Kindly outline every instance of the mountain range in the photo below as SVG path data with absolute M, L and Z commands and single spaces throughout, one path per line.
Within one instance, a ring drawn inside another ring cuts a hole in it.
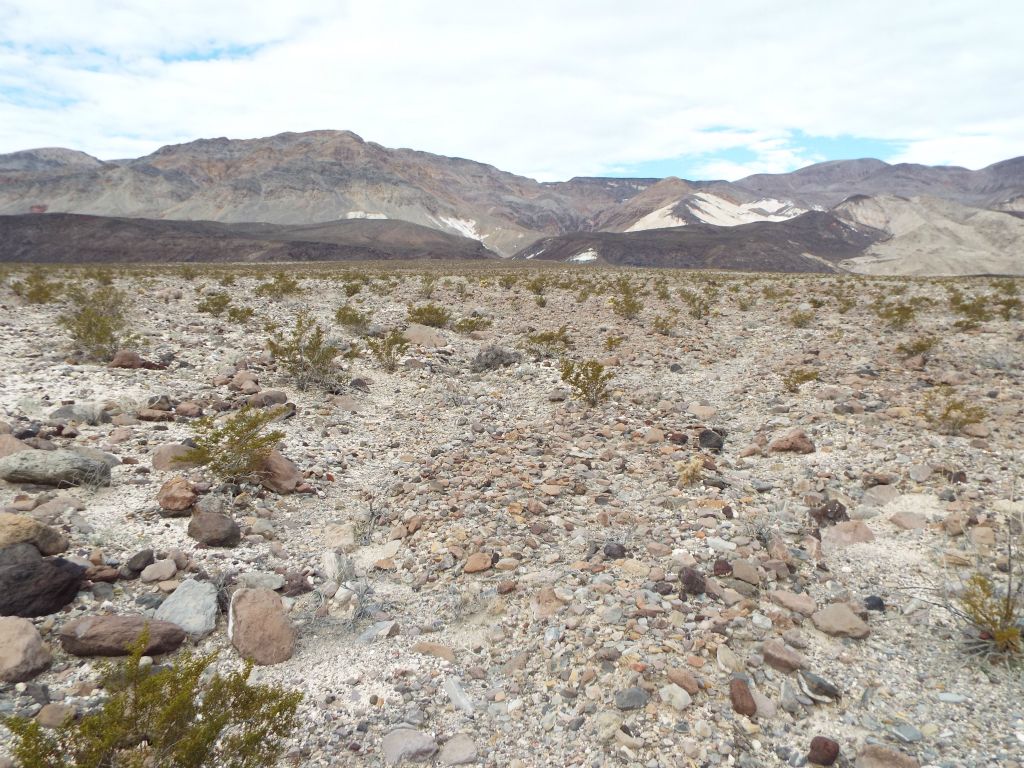
M 887 163 L 872 159 L 829 161 L 784 174 L 759 174 L 732 182 L 644 178 L 583 178 L 543 183 L 470 160 L 405 149 L 389 149 L 346 131 L 313 131 L 246 140 L 206 139 L 165 147 L 138 159 L 103 161 L 72 149 L 43 148 L 0 155 L 0 261 L 302 260 L 384 258 L 495 258 L 672 267 L 914 274 L 1024 274 L 1024 156 L 979 169 Z

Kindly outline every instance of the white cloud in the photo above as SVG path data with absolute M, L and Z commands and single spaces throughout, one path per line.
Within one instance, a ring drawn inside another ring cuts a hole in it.
M 982 14 L 955 1 L 782 4 L 751 0 L 712 4 L 655 0 L 629 8 L 609 0 L 505 4 L 411 0 L 219 1 L 9 0 L 0 7 L 0 152 L 42 145 L 70 146 L 103 157 L 135 156 L 172 142 L 223 135 L 238 138 L 321 128 L 346 128 L 379 143 L 477 159 L 511 171 L 548 179 L 591 174 L 662 158 L 692 156 L 706 175 L 731 178 L 759 171 L 785 171 L 819 158 L 791 142 L 792 133 L 857 136 L 905 142 L 901 160 L 980 166 L 1022 152 L 1024 132 L 1019 110 L 1024 61 L 1018 51 L 1024 8 L 1015 2 L 991 2 Z M 748 147 L 757 159 L 739 164 L 715 157 L 715 152 Z

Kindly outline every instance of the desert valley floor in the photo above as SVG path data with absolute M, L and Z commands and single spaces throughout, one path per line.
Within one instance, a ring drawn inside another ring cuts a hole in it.
M 969 576 L 980 572 L 1001 588 L 1020 555 L 1007 562 L 1006 543 L 1020 540 L 1024 345 L 1018 281 L 992 278 L 918 279 L 478 265 L 371 264 L 284 266 L 299 288 L 278 297 L 256 295 L 272 278 L 272 267 L 132 267 L 111 278 L 128 295 L 132 348 L 155 367 L 114 368 L 77 359 L 57 319 L 64 302 L 28 303 L 11 289 L 26 272 L 8 268 L 0 296 L 0 455 L 75 450 L 112 466 L 110 484 L 57 489 L 24 482 L 0 482 L 0 507 L 57 529 L 69 542 L 64 557 L 92 568 L 68 606 L 32 620 L 53 654 L 50 666 L 27 681 L 0 683 L 0 715 L 63 717 L 97 705 L 96 658 L 69 654 L 60 630 L 85 615 L 148 615 L 190 580 L 213 583 L 219 600 L 214 630 L 185 644 L 219 652 L 219 670 L 242 663 L 227 633 L 226 600 L 238 587 L 275 591 L 297 638 L 288 659 L 255 668 L 252 678 L 302 690 L 301 720 L 282 765 L 376 766 L 409 762 L 490 766 L 798 766 L 834 741 L 846 766 L 1024 766 L 1024 687 L 1020 669 L 966 651 L 972 630 L 952 611 Z M 220 484 L 202 469 L 175 469 L 165 458 L 193 434 L 198 414 L 226 414 L 248 402 L 292 404 L 280 411 L 281 452 L 296 468 L 276 492 L 253 484 Z M 357 335 L 334 318 L 343 304 L 368 317 L 370 335 L 403 328 L 410 346 L 390 373 L 366 349 L 354 359 L 338 356 L 335 385 L 301 390 L 267 351 L 268 322 L 286 334 L 304 309 L 345 351 Z M 560 380 L 560 360 L 599 360 L 611 374 L 608 398 L 591 407 Z M 227 515 L 241 527 L 235 546 L 205 545 L 187 532 L 196 508 Z M 450 312 L 448 328 L 409 325 L 408 308 L 432 303 Z M 111 279 L 83 268 L 47 267 L 46 278 L 61 285 Z M 200 313 L 200 302 L 220 292 L 253 316 Z M 621 313 L 623 278 L 641 306 L 632 318 Z M 0 766 L 8 735 L 0 728 Z

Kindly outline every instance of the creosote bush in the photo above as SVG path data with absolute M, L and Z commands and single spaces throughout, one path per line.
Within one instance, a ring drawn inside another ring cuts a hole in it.
M 560 365 L 561 380 L 569 386 L 572 391 L 574 397 L 583 401 L 592 407 L 597 405 L 608 397 L 608 385 L 614 376 L 610 371 L 606 371 L 603 365 L 595 360 L 590 360 L 579 362 L 564 359 Z
M 627 277 L 623 276 L 617 279 L 615 285 L 616 295 L 609 300 L 614 312 L 625 319 L 634 319 L 638 317 L 644 306 L 640 298 L 637 289 Z
M 347 304 L 339 307 L 335 314 L 335 320 L 341 325 L 351 332 L 357 335 L 363 335 L 367 330 L 371 319 L 365 314 Z
M 284 271 L 277 271 L 270 280 L 257 286 L 254 292 L 256 296 L 273 298 L 278 299 L 288 295 L 298 293 L 301 289 L 300 283 L 291 277 Z
M 572 347 L 572 341 L 567 332 L 567 325 L 562 325 L 559 329 L 552 331 L 541 331 L 527 336 L 526 345 L 529 352 L 538 359 L 556 357 L 564 353 L 568 349 Z
M 179 459 L 180 463 L 204 466 L 216 477 L 223 480 L 257 476 L 263 463 L 277 444 L 286 435 L 280 430 L 266 431 L 270 423 L 277 419 L 280 409 L 261 409 L 246 405 L 234 414 L 218 423 L 212 416 L 197 420 L 194 424 L 194 445 Z
M 463 318 L 457 321 L 454 326 L 454 330 L 460 333 L 470 333 L 474 331 L 485 330 L 492 326 L 492 321 L 487 318 L 476 316 L 472 316 Z
M 15 294 L 31 304 L 44 304 L 52 302 L 57 298 L 59 291 L 59 283 L 48 280 L 43 270 L 37 268 L 30 271 L 23 280 L 12 282 L 11 289 Z
M 73 284 L 66 294 L 71 305 L 57 320 L 69 333 L 76 346 L 87 358 L 95 360 L 109 360 L 119 348 L 125 347 L 132 339 L 126 330 L 128 324 L 127 313 L 127 297 L 123 292 L 111 286 L 102 285 L 85 287 Z
M 451 315 L 449 311 L 443 307 L 432 303 L 422 305 L 409 307 L 407 316 L 408 322 L 439 328 L 445 328 L 451 320 Z
M 397 369 L 398 361 L 406 352 L 408 344 L 401 331 L 394 329 L 382 338 L 366 338 L 366 345 L 385 371 L 393 372 Z
M 224 313 L 229 307 L 231 303 L 228 293 L 224 292 L 214 292 L 203 297 L 197 304 L 197 311 L 217 317 Z
M 971 405 L 964 399 L 956 395 L 952 387 L 944 386 L 928 392 L 924 399 L 924 417 L 932 428 L 945 434 L 956 435 L 967 425 L 981 422 L 986 416 L 986 410 L 981 405 Z
M 227 309 L 227 316 L 230 321 L 237 324 L 244 324 L 251 320 L 256 315 L 252 307 L 243 307 L 229 306 Z
M 905 358 L 910 358 L 919 355 L 925 355 L 931 351 L 939 341 L 935 336 L 925 335 L 916 338 L 907 342 L 897 345 L 896 350 Z
M 815 315 L 813 311 L 808 310 L 806 311 L 793 311 L 789 317 L 789 323 L 795 328 L 806 328 L 813 322 Z
M 807 368 L 794 368 L 786 373 L 783 377 L 783 384 L 787 392 L 793 393 L 797 392 L 804 383 L 818 380 L 818 373 L 816 370 Z
M 1021 602 L 1020 586 L 1013 584 L 1012 579 L 1001 595 L 992 580 L 981 573 L 973 573 L 957 598 L 954 612 L 974 629 L 975 635 L 970 644 L 971 650 L 981 655 L 996 657 L 1007 657 L 1018 656 L 1024 649 L 1022 645 L 1022 627 L 1024 623 L 1024 606 Z
M 284 750 L 283 740 L 298 726 L 297 708 L 303 695 L 270 685 L 248 683 L 252 663 L 224 676 L 208 672 L 217 654 L 197 655 L 183 651 L 171 665 L 156 669 L 140 663 L 150 634 L 146 631 L 130 648 L 132 654 L 119 664 L 106 666 L 102 685 L 108 695 L 101 708 L 49 732 L 32 720 L 10 717 L 4 721 L 14 736 L 13 753 L 22 768 L 256 768 L 275 765 Z
M 331 389 L 336 385 L 336 371 L 333 361 L 339 354 L 339 346 L 327 338 L 323 328 L 304 311 L 296 316 L 295 325 L 288 336 L 278 330 L 268 341 L 267 345 L 280 367 L 285 370 L 300 390 L 316 387 Z

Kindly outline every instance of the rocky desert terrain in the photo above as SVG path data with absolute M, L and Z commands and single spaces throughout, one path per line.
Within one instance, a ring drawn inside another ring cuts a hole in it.
M 1024 766 L 1024 704 L 1020 665 L 976 652 L 992 645 L 955 611 L 969 577 L 980 574 L 997 589 L 1017 589 L 1021 516 L 1024 339 L 1018 281 L 991 278 L 925 279 L 636 270 L 484 261 L 454 264 L 354 263 L 286 266 L 296 291 L 263 292 L 270 269 L 248 265 L 121 267 L 114 273 L 48 266 L 54 296 L 44 304 L 25 300 L 23 269 L 7 269 L 0 297 L 0 614 L 0 714 L 36 718 L 49 726 L 98 706 L 97 654 L 113 653 L 150 621 L 157 664 L 183 647 L 218 652 L 219 671 L 256 658 L 253 680 L 301 691 L 300 720 L 281 764 L 298 766 L 473 765 L 515 768 L 538 766 L 800 766 L 812 763 L 876 768 Z M 174 464 L 203 415 L 226 419 L 244 405 L 274 410 L 283 439 L 260 477 L 222 482 L 205 469 Z M 60 324 L 68 286 L 107 283 L 125 292 L 131 338 L 112 363 L 83 359 Z M 332 375 L 303 390 L 268 350 L 268 322 L 286 332 L 305 311 L 339 344 Z M 595 406 L 579 399 L 559 374 L 561 360 L 598 361 L 612 377 Z M 366 347 L 394 329 L 408 341 L 395 371 L 387 371 Z M 451 314 L 444 328 L 408 322 L 409 308 L 431 303 Z M 335 319 L 343 304 L 366 318 L 365 329 Z M 242 312 L 213 314 L 210 299 L 222 293 Z M 0 765 L 9 765 L 10 734 L 0 728 Z

